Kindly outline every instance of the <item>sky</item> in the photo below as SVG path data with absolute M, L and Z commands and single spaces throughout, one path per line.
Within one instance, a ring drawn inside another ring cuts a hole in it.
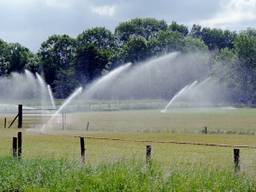
M 251 27 L 256 27 L 256 0 L 0 0 L 0 38 L 9 42 L 18 42 L 35 52 L 40 48 L 40 44 L 47 39 L 50 35 L 57 34 L 66 34 L 75 37 L 84 30 L 97 26 L 103 26 L 113 31 L 118 24 L 123 21 L 138 17 L 153 17 L 159 19 L 163 19 L 168 23 L 175 21 L 191 27 L 194 24 L 199 24 L 208 27 L 214 27 L 239 31 Z

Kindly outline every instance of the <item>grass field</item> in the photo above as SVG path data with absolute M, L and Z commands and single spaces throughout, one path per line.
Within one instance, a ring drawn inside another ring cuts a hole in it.
M 151 167 L 146 167 L 143 162 L 133 161 L 121 161 L 110 164 L 103 164 L 96 166 L 87 165 L 83 166 L 75 162 L 60 160 L 35 160 L 17 161 L 6 159 L 0 159 L 0 166 L 1 170 L 0 175 L 1 180 L 0 187 L 0 191 L 57 191 L 99 191 L 103 192 L 134 191 L 161 191 L 165 192 L 174 191 L 235 191 L 239 192 L 244 191 L 255 191 L 256 187 L 254 179 L 247 176 L 234 174 L 233 170 L 225 169 L 221 170 L 211 169 L 205 169 L 200 167 L 196 167 L 189 169 L 181 169 L 174 166 L 164 170 L 159 165 L 154 163 Z
M 256 109 L 239 109 L 231 110 L 227 109 L 219 110 L 212 109 L 205 111 L 196 110 L 184 111 L 175 111 L 167 113 L 161 113 L 155 110 L 126 111 L 77 113 L 67 114 L 67 124 L 64 131 L 60 130 L 53 130 L 45 134 L 40 134 L 23 130 L 24 136 L 24 146 L 23 157 L 28 163 L 35 159 L 46 160 L 56 164 L 56 161 L 79 162 L 80 158 L 79 138 L 76 136 L 86 136 L 86 161 L 88 166 L 97 167 L 105 164 L 107 165 L 116 162 L 118 168 L 120 161 L 131 162 L 129 161 L 141 162 L 145 161 L 145 146 L 150 143 L 153 148 L 153 159 L 156 164 L 160 164 L 163 169 L 181 169 L 180 176 L 176 178 L 178 183 L 183 179 L 188 185 L 193 183 L 193 179 L 187 181 L 186 173 L 197 182 L 210 183 L 207 189 L 211 189 L 214 185 L 210 182 L 219 182 L 218 179 L 223 180 L 220 175 L 223 170 L 228 176 L 233 170 L 233 149 L 232 145 L 245 145 L 256 146 L 256 137 L 254 134 L 256 131 Z M 256 158 L 255 149 L 251 149 L 241 148 L 241 170 L 239 178 L 235 181 L 231 181 L 249 187 L 256 177 Z M 16 135 L 18 130 L 13 128 L 9 129 L 0 128 L 0 158 L 5 159 L 11 156 L 11 138 Z M 209 143 L 216 144 L 227 144 L 231 147 L 204 146 L 168 143 L 160 143 L 164 141 Z M 198 167 L 198 175 L 202 177 L 210 177 L 206 170 L 211 170 L 215 177 L 213 180 L 206 180 L 198 181 L 196 177 L 197 170 Z M 207 126 L 210 134 L 205 135 L 201 133 L 204 126 Z M 100 174 L 114 174 L 109 170 L 99 170 Z M 90 123 L 89 131 L 85 131 L 88 120 Z M 162 182 L 158 185 L 164 185 Z M 217 191 L 222 188 L 216 188 Z M 192 169 L 191 173 L 187 172 Z M 165 174 L 164 170 L 161 174 Z
M 205 125 L 207 126 L 210 133 L 219 133 L 252 134 L 256 133 L 256 109 L 251 109 L 247 108 L 243 109 L 225 109 L 207 108 L 205 109 L 179 109 L 166 113 L 162 113 L 158 110 L 149 110 L 127 111 L 105 112 L 78 113 L 67 115 L 69 125 L 66 125 L 71 129 L 85 129 L 88 120 L 90 123 L 90 130 L 97 131 L 126 132 L 161 132 L 184 133 L 200 133 Z
M 220 110 L 212 109 L 208 109 L 204 111 L 196 110 L 179 110 L 174 112 L 164 113 L 154 110 L 125 111 L 76 113 L 67 114 L 67 124 L 64 131 L 60 130 L 54 130 L 41 134 L 24 131 L 24 159 L 41 158 L 54 159 L 58 158 L 79 159 L 79 139 L 75 136 L 84 136 L 91 137 L 86 139 L 87 155 L 88 162 L 112 161 L 124 158 L 133 158 L 144 159 L 145 144 L 153 144 L 154 159 L 167 165 L 174 162 L 183 164 L 200 163 L 219 166 L 232 166 L 232 148 L 215 147 L 191 145 L 182 145 L 170 143 L 158 143 L 171 141 L 178 142 L 194 142 L 218 144 L 239 145 L 245 145 L 256 146 L 256 140 L 254 134 L 256 130 L 256 109 L 250 109 Z M 10 155 L 11 139 L 16 133 L 18 129 L 3 129 L 2 127 L 0 137 L 0 156 L 4 157 Z M 253 166 L 256 159 L 252 149 L 242 149 L 242 157 L 247 167 Z M 205 135 L 201 133 L 204 126 L 207 126 L 210 134 Z M 89 131 L 85 131 L 87 122 L 90 121 Z M 136 141 L 146 141 L 144 142 L 134 142 Z M 114 138 L 119 140 L 110 140 Z

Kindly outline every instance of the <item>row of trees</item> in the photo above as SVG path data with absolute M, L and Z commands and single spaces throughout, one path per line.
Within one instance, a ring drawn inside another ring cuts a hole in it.
M 255 103 L 256 99 L 254 92 L 256 88 L 256 31 L 251 29 L 238 33 L 227 30 L 204 28 L 198 25 L 194 25 L 190 31 L 187 26 L 174 22 L 169 25 L 164 21 L 151 18 L 137 18 L 119 24 L 113 33 L 107 29 L 102 27 L 98 27 L 90 29 L 84 31 L 75 38 L 65 35 L 54 35 L 49 37 L 46 41 L 42 43 L 38 52 L 34 54 L 28 49 L 17 43 L 13 44 L 0 41 L 0 76 L 7 75 L 14 71 L 20 72 L 26 68 L 34 72 L 43 73 L 47 82 L 53 87 L 55 95 L 60 98 L 65 97 L 79 84 L 86 85 L 103 74 L 103 73 L 124 63 L 131 62 L 135 64 L 150 57 L 161 55 L 172 51 L 189 52 L 194 51 L 207 52 L 211 53 L 212 57 L 209 64 L 213 75 L 221 80 L 225 80 L 228 88 L 235 90 L 233 96 L 234 101 Z
M 222 82 L 226 84 L 226 86 L 230 91 L 233 102 L 246 104 L 251 105 L 256 105 L 256 29 L 248 29 L 239 33 L 234 40 L 232 48 L 225 48 L 221 49 L 214 55 L 213 62 L 212 74 L 216 77 Z

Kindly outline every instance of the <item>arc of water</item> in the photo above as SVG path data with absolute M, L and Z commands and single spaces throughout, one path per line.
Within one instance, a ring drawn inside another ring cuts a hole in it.
M 46 84 L 44 80 L 41 75 L 36 72 L 36 76 L 41 87 L 46 87 Z
M 24 70 L 25 72 L 25 74 L 28 79 L 34 81 L 35 79 L 34 75 L 28 70 L 26 69 Z
M 166 112 L 171 105 L 176 99 L 177 98 L 183 94 L 183 93 L 191 86 L 187 85 L 186 86 L 182 88 L 179 92 L 174 95 L 170 101 L 165 107 L 162 111 L 161 109 L 161 112 Z
M 64 108 L 76 97 L 80 94 L 81 94 L 83 89 L 84 88 L 80 87 L 76 89 L 63 103 L 59 108 L 51 117 L 46 124 L 43 125 L 41 129 L 41 132 L 45 132 L 45 131 L 47 127 L 56 117 L 57 116 L 58 116 L 61 111 L 63 111 Z
M 48 96 L 47 86 L 44 80 L 41 75 L 36 72 L 36 77 L 38 81 L 41 91 L 41 107 L 45 105 L 49 105 L 50 101 L 48 104 L 47 100 L 51 97 Z
M 190 90 L 196 86 L 198 82 L 196 79 L 192 84 L 189 85 L 188 90 Z
M 128 63 L 126 64 L 121 66 L 115 69 L 107 74 L 101 78 L 95 81 L 87 88 L 86 93 L 85 93 L 88 98 L 92 97 L 94 93 L 96 93 L 100 88 L 113 80 L 119 75 L 130 68 L 131 64 L 132 63 Z
M 153 64 L 154 65 L 156 63 L 160 63 L 167 60 L 169 61 L 174 59 L 181 53 L 177 51 L 175 51 L 170 53 L 169 53 L 159 57 L 157 57 L 149 61 L 145 62 L 146 64 L 147 62 L 147 65 Z
M 55 115 L 59 114 L 75 97 L 82 93 L 83 88 L 81 87 L 80 87 L 76 89 L 64 102 L 54 114 Z
M 190 84 L 188 88 L 184 91 L 182 95 L 190 95 L 188 94 L 192 92 L 193 94 L 193 90 L 198 86 L 198 81 L 196 80 Z
M 193 90 L 194 89 L 196 89 L 202 86 L 212 78 L 210 77 L 207 78 L 201 82 L 199 84 L 197 80 L 192 83 L 189 86 L 189 84 L 187 85 L 183 88 L 177 93 L 176 93 L 170 101 L 161 112 L 166 112 L 168 109 L 176 99 L 182 95 L 184 95 Z
M 33 97 L 37 97 L 37 99 L 39 95 L 37 94 L 40 94 L 36 91 L 38 91 L 37 87 L 38 87 L 36 83 L 36 79 L 32 72 L 28 71 L 30 70 L 25 69 L 24 72 L 25 70 L 25 75 L 28 81 L 27 81 L 30 88 L 33 94 Z
M 55 99 L 54 99 L 51 87 L 48 83 L 47 87 L 50 98 L 53 109 L 56 109 Z
M 199 83 L 196 88 L 197 88 L 201 87 L 208 82 L 211 78 L 212 77 L 209 77 Z

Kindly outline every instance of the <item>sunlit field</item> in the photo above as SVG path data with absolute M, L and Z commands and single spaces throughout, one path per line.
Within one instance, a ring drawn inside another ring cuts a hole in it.
M 152 144 L 153 148 L 153 158 L 157 161 L 162 162 L 166 165 L 173 163 L 183 164 L 200 163 L 212 166 L 232 166 L 232 145 L 243 145 L 256 146 L 255 134 L 256 128 L 256 109 L 188 109 L 190 110 L 180 109 L 181 110 L 172 111 L 165 113 L 155 110 L 124 111 L 106 112 L 98 112 L 68 113 L 65 126 L 47 130 L 44 134 L 25 129 L 21 129 L 24 134 L 24 159 L 31 159 L 36 158 L 55 159 L 62 158 L 66 159 L 79 160 L 79 136 L 86 136 L 86 158 L 89 163 L 118 160 L 123 158 L 128 159 L 138 158 L 143 160 L 145 155 L 145 148 L 146 144 Z M 15 128 L 1 128 L 0 141 L 0 154 L 2 157 L 11 156 L 11 140 L 18 130 Z M 254 164 L 249 162 L 253 162 L 256 158 L 252 149 L 242 149 L 242 162 L 248 162 L 244 164 L 245 168 Z M 228 147 L 200 146 L 192 144 L 196 143 L 204 144 L 228 145 Z M 208 129 L 208 135 L 203 132 L 205 125 Z M 3 127 L 3 117 L 1 120 L 1 127 Z M 87 131 L 87 124 L 89 121 L 89 126 Z M 184 142 L 186 144 L 178 144 Z
M 167 132 L 177 133 L 192 133 L 196 134 L 201 132 L 206 125 L 209 133 L 241 134 L 254 134 L 256 131 L 256 119 L 255 121 L 256 110 L 247 108 L 237 109 L 230 108 L 195 108 L 173 109 L 166 113 L 161 113 L 160 110 L 148 110 L 126 111 L 102 112 L 76 113 L 67 114 L 67 129 L 86 129 L 87 123 L 88 121 L 90 124 L 90 130 L 93 131 L 122 132 L 162 132 L 169 133 Z
M 53 169 L 59 173 L 66 174 L 68 179 L 62 182 L 52 178 L 54 184 L 50 184 L 45 176 L 39 176 L 43 180 L 32 187 L 24 181 L 22 186 L 20 182 L 15 183 L 18 187 L 27 190 L 36 191 L 43 188 L 55 190 L 70 189 L 76 186 L 84 191 L 85 183 L 90 187 L 95 186 L 89 181 L 77 183 L 77 180 L 70 179 L 74 173 L 79 181 L 88 178 L 95 178 L 105 189 L 117 189 L 121 181 L 127 184 L 128 188 L 138 191 L 137 185 L 129 184 L 136 175 L 143 174 L 146 180 L 138 182 L 143 183 L 146 191 L 155 188 L 147 182 L 150 178 L 159 185 L 155 190 L 164 190 L 161 188 L 186 190 L 186 186 L 195 186 L 195 189 L 235 189 L 239 191 L 253 189 L 256 167 L 256 156 L 255 151 L 256 141 L 255 137 L 256 127 L 256 109 L 231 109 L 227 108 L 219 109 L 215 108 L 191 109 L 174 109 L 166 113 L 162 113 L 158 110 L 138 110 L 66 113 L 65 124 L 48 130 L 43 134 L 29 129 L 32 125 L 26 124 L 27 128 L 20 129 L 14 128 L 3 128 L 4 114 L 1 118 L 0 131 L 0 145 L 1 169 L 7 163 L 9 167 L 16 167 L 28 180 L 35 174 L 28 174 L 39 167 L 38 175 L 42 171 L 49 175 L 46 170 Z M 12 137 L 16 135 L 17 131 L 23 131 L 23 145 L 22 164 L 12 161 L 12 153 L 11 149 Z M 86 162 L 83 175 L 77 170 L 80 166 L 80 145 L 79 136 L 85 137 L 86 153 Z M 152 159 L 153 163 L 152 172 L 140 172 L 146 167 L 145 156 L 145 149 L 148 144 L 152 145 Z M 233 153 L 233 148 L 241 148 L 239 176 L 234 176 Z M 2 176 L 6 189 L 10 189 L 14 181 L 6 174 Z M 110 186 L 102 180 L 103 175 L 113 178 L 108 182 L 117 184 L 117 186 Z M 9 114 L 7 118 L 7 125 L 13 116 Z M 114 170 L 118 171 L 116 177 L 111 176 Z M 207 135 L 203 132 L 205 125 L 208 129 Z M 166 182 L 172 180 L 177 183 Z M 54 176 L 60 178 L 61 174 Z M 180 184 L 185 181 L 187 185 Z M 210 144 L 214 146 L 204 146 Z

